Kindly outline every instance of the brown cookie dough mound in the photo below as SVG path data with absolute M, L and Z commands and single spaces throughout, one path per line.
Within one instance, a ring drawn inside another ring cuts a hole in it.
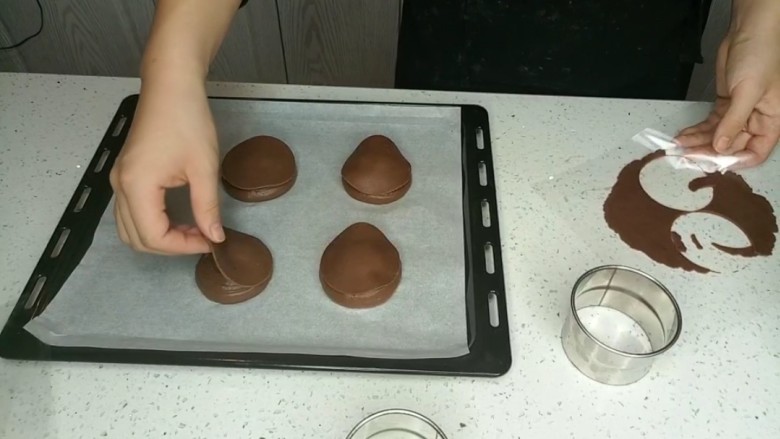
M 401 259 L 397 249 L 378 228 L 368 223 L 360 222 L 351 225 L 338 235 L 326 248 L 321 258 L 319 275 L 322 286 L 327 295 L 336 303 L 349 308 L 368 308 L 383 304 L 391 297 L 400 283 L 402 271 Z
M 246 140 L 233 147 L 224 157 L 221 170 L 223 186 L 230 196 L 243 202 L 260 202 L 277 198 L 289 191 L 295 183 L 297 176 L 297 169 L 294 155 L 288 146 L 279 139 L 268 136 L 257 136 Z
M 225 239 L 222 243 L 212 244 L 212 252 L 201 256 L 196 266 L 196 283 L 201 291 L 208 299 L 221 304 L 233 304 L 249 300 L 263 291 L 270 281 L 273 271 L 273 259 L 270 251 L 263 242 L 252 236 L 224 227 Z
M 412 183 L 412 176 L 411 165 L 402 154 L 393 141 L 383 135 L 373 135 L 363 140 L 348 158 L 342 168 L 342 183 L 347 193 L 353 198 L 366 203 L 375 204 L 387 204 L 399 200 L 407 193 Z

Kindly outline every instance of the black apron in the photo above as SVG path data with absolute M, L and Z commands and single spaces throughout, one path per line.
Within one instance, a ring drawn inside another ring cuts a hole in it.
M 711 0 L 404 0 L 396 72 L 397 88 L 417 89 L 657 99 L 684 99 L 694 63 L 701 62 L 700 43 Z

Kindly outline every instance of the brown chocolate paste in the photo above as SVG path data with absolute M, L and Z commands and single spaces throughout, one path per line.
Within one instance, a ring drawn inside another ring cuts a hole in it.
M 700 250 L 704 248 L 703 247 L 702 245 L 695 234 L 691 234 L 690 236 L 692 241 L 696 247 L 696 248 Z
M 640 173 L 648 163 L 664 156 L 664 151 L 659 150 L 630 163 L 623 168 L 604 204 L 604 215 L 609 226 L 629 246 L 644 253 L 657 262 L 675 268 L 705 273 L 712 270 L 694 263 L 682 255 L 678 247 L 681 242 L 675 239 L 672 225 L 680 217 L 691 212 L 674 209 L 660 204 L 645 192 L 640 182 Z M 696 211 L 717 215 L 735 224 L 748 238 L 750 245 L 742 248 L 735 248 L 713 243 L 714 247 L 729 254 L 749 257 L 770 255 L 773 250 L 778 229 L 773 209 L 767 200 L 754 192 L 740 175 L 732 172 L 707 174 L 689 182 L 689 190 L 694 191 L 708 187 L 712 189 L 713 198 L 708 205 Z

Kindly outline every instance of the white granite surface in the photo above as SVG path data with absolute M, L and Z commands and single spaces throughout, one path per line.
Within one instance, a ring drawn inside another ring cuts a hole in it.
M 706 114 L 708 104 L 280 86 L 213 84 L 213 95 L 470 103 L 481 104 L 490 111 L 514 361 L 511 372 L 497 379 L 483 379 L 265 370 L 0 361 L 0 438 L 180 437 L 185 438 L 341 438 L 364 416 L 384 408 L 403 407 L 431 416 L 451 438 L 780 438 L 780 250 L 770 257 L 747 261 L 739 270 L 717 275 L 694 275 L 661 267 L 639 253 L 627 251 L 617 238 L 595 242 L 583 239 L 567 218 L 576 215 L 548 202 L 544 182 L 566 181 L 555 188 L 588 185 L 569 175 L 582 176 L 583 164 L 622 144 L 631 149 L 630 137 L 647 126 L 677 128 Z M 137 90 L 138 81 L 127 79 L 0 73 L 0 322 L 4 323 L 121 99 Z M 558 337 L 566 314 L 571 285 L 586 268 L 612 262 L 635 266 L 660 278 L 677 295 L 684 321 L 682 338 L 672 350 L 658 359 L 648 377 L 628 387 L 609 387 L 588 380 L 568 363 Z M 766 164 L 743 175 L 780 211 L 780 154 L 775 154 Z M 601 231 L 605 226 L 601 217 L 582 217 L 581 222 Z M 618 173 L 597 161 L 593 173 Z

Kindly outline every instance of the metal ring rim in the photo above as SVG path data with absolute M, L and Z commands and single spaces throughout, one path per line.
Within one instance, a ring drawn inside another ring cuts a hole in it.
M 670 291 L 659 281 L 652 276 L 638 269 L 628 266 L 612 264 L 614 265 L 604 265 L 592 268 L 581 275 L 575 283 L 572 289 L 570 300 L 570 309 L 572 316 L 575 320 L 579 329 L 591 340 L 604 349 L 615 354 L 631 358 L 648 358 L 660 355 L 670 349 L 677 341 L 681 333 L 682 327 L 682 317 L 680 308 L 676 300 Z M 647 353 L 636 353 L 621 351 L 605 344 L 586 329 L 579 317 L 575 304 L 575 299 L 578 288 L 584 280 L 596 272 L 609 269 L 628 271 L 641 276 L 647 279 L 657 286 L 667 297 L 671 302 L 675 310 L 675 316 L 678 323 L 676 331 L 671 340 L 658 349 Z
M 432 420 L 425 416 L 412 410 L 396 408 L 387 409 L 376 412 L 366 417 L 357 424 L 350 432 L 345 439 L 353 439 L 355 434 L 363 427 L 370 422 L 383 416 L 395 414 L 410 416 L 422 421 L 435 430 L 438 436 L 436 439 L 447 439 L 447 437 L 438 425 L 435 424 Z

